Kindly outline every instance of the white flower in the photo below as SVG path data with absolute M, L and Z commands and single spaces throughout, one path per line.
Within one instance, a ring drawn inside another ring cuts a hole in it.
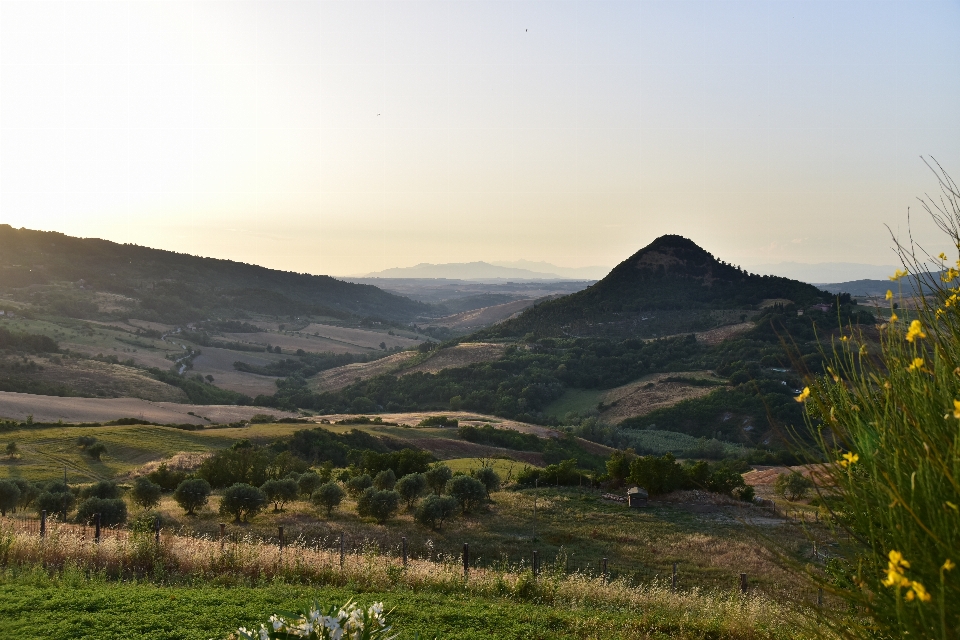
M 261 626 L 259 633 L 260 640 L 269 640 L 269 633 L 265 626 Z
M 275 615 L 271 615 L 269 620 L 272 624 L 274 631 L 279 631 L 284 624 L 283 620 Z

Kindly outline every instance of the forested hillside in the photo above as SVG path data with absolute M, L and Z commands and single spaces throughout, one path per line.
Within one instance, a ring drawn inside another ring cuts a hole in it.
M 756 311 L 765 300 L 787 300 L 802 308 L 818 302 L 831 302 L 833 296 L 808 284 L 785 278 L 752 274 L 717 259 L 690 240 L 677 235 L 664 235 L 620 264 L 598 283 L 578 293 L 538 305 L 514 319 L 482 332 L 481 337 L 518 337 L 532 332 L 536 337 L 606 335 L 651 337 L 705 329 L 740 320 L 751 311 Z
M 276 315 L 322 315 L 337 318 L 372 318 L 404 322 L 431 312 L 431 307 L 371 286 L 344 282 L 331 277 L 280 271 L 245 263 L 201 257 L 96 239 L 71 237 L 60 233 L 36 231 L 0 225 L 0 292 L 31 287 L 25 300 L 53 314 L 84 318 L 115 315 L 174 323 L 194 321 L 216 316 L 233 316 L 253 313 Z

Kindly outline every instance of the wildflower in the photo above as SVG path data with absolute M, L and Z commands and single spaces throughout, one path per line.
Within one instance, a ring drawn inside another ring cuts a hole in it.
M 941 252 L 938 257 L 943 261 L 947 260 L 947 255 L 946 257 L 945 253 Z
M 841 342 L 845 342 L 849 340 L 849 337 L 845 336 L 841 336 L 840 339 Z
M 804 387 L 801 393 L 794 398 L 797 402 L 801 403 L 805 402 L 810 395 L 809 387 Z
M 954 405 L 954 409 L 953 414 L 954 418 L 960 420 L 960 400 L 955 400 L 953 401 Z
M 949 571 L 951 571 L 956 566 L 954 562 L 950 559 L 948 557 L 948 560 L 947 558 L 942 566 L 942 570 Z
M 907 369 L 910 373 L 917 370 L 921 370 L 924 364 L 924 360 L 920 357 L 916 357 L 908 367 Z
M 893 587 L 908 586 L 909 582 L 903 574 L 903 570 L 910 567 L 910 563 L 904 559 L 901 553 L 892 549 L 888 554 L 889 562 L 888 560 L 887 576 L 882 582 L 883 586 Z
M 898 318 L 898 317 L 895 313 L 891 313 L 890 319 L 889 322 L 892 323 L 897 322 Z
M 922 323 L 918 320 L 913 320 L 911 323 L 906 335 L 906 341 L 913 342 L 917 338 L 926 338 L 927 334 L 923 330 Z
M 941 276 L 941 280 L 946 283 L 950 282 L 960 276 L 960 272 L 952 268 L 948 268 L 946 272 Z
M 860 346 L 859 355 L 863 356 L 867 355 L 867 348 L 865 344 L 864 344 Z
M 858 462 L 859 458 L 858 454 L 850 452 L 843 454 L 841 461 L 839 459 L 839 463 L 842 467 L 846 468 Z
M 885 297 L 888 301 L 892 299 L 893 298 L 893 294 L 891 290 L 888 290 L 886 293 Z
M 902 270 L 897 269 L 894 275 L 889 277 L 890 281 L 896 281 L 905 276 L 909 274 L 906 270 L 900 271 Z
M 914 581 L 910 581 L 910 589 L 906 595 L 906 599 L 911 602 L 914 598 L 914 596 L 922 602 L 927 602 L 931 600 L 931 596 L 926 590 L 921 583 Z

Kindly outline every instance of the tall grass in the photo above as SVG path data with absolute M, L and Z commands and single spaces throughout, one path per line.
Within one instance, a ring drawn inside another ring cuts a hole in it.
M 797 610 L 760 594 L 744 595 L 730 591 L 692 589 L 674 592 L 665 581 L 656 581 L 637 587 L 624 580 L 609 580 L 601 576 L 563 572 L 563 562 L 547 568 L 536 578 L 526 565 L 504 565 L 493 568 L 471 568 L 465 579 L 460 557 L 442 561 L 409 559 L 405 567 L 397 556 L 381 554 L 373 550 L 345 554 L 341 568 L 339 549 L 325 549 L 296 542 L 282 549 L 250 539 L 222 542 L 216 539 L 167 536 L 157 546 L 151 532 L 134 532 L 127 537 L 107 537 L 96 545 L 76 527 L 51 525 L 44 540 L 31 531 L 18 531 L 7 522 L 0 522 L 0 565 L 22 567 L 43 567 L 50 572 L 79 570 L 110 578 L 230 585 L 280 580 L 298 583 L 344 586 L 359 592 L 401 589 L 438 593 L 438 597 L 498 597 L 556 607 L 564 606 L 594 609 L 601 620 L 605 611 L 631 612 L 639 628 L 665 633 L 712 637 L 755 638 L 792 638 L 802 618 Z
M 879 331 L 879 349 L 864 333 L 847 331 L 834 342 L 832 362 L 827 374 L 814 380 L 798 400 L 806 400 L 809 425 L 818 436 L 821 449 L 832 463 L 826 471 L 838 495 L 827 499 L 859 545 L 856 558 L 845 567 L 834 565 L 826 585 L 854 606 L 868 614 L 873 624 L 848 629 L 854 635 L 875 637 L 960 638 L 960 572 L 953 565 L 960 562 L 960 288 L 960 260 L 953 261 L 960 251 L 960 190 L 937 165 L 942 197 L 922 202 L 955 250 L 952 257 L 930 255 L 914 245 L 897 244 L 905 269 L 892 278 L 895 282 L 910 273 L 910 296 L 888 294 L 893 316 Z M 916 305 L 914 310 L 892 309 L 895 301 Z

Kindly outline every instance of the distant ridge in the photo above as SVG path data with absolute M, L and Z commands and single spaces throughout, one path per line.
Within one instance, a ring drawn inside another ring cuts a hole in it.
M 809 284 L 781 277 L 756 275 L 719 260 L 690 240 L 679 235 L 666 235 L 658 238 L 613 269 L 606 277 L 583 291 L 535 306 L 520 316 L 480 333 L 488 337 L 503 337 L 523 335 L 531 332 L 537 335 L 660 335 L 705 329 L 739 320 L 738 311 L 757 309 L 765 300 L 776 299 L 792 301 L 802 307 L 831 300 L 831 295 Z
M 503 279 L 526 280 L 554 280 L 577 279 L 551 272 L 535 271 L 530 269 L 496 265 L 480 261 L 475 262 L 438 264 L 422 263 L 414 266 L 392 268 L 362 276 L 366 278 L 436 278 L 466 280 L 496 280 Z M 549 267 L 553 266 L 546 263 L 539 263 Z

